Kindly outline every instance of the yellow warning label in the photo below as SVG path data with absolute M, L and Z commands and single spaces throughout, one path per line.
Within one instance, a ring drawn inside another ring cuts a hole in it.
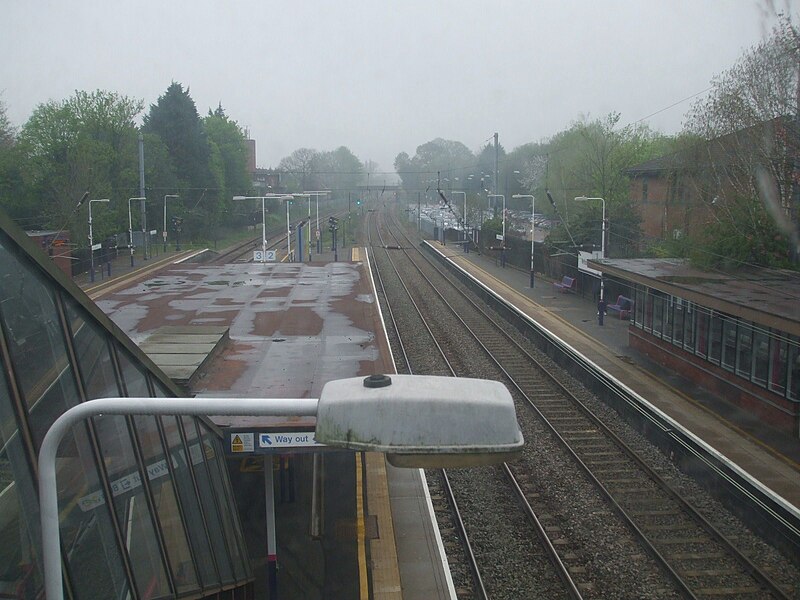
M 232 437 L 231 442 L 231 452 L 244 452 L 244 445 L 241 437 L 237 434 Z

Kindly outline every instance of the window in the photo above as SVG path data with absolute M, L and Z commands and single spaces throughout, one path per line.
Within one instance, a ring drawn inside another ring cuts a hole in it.
M 768 377 L 769 363 L 769 333 L 761 329 L 755 329 L 753 333 L 753 380 L 756 384 L 766 387 Z
M 704 358 L 709 358 L 708 351 L 709 347 L 708 344 L 709 330 L 711 319 L 708 310 L 704 308 L 696 310 L 696 327 L 695 354 Z
M 683 348 L 691 352 L 694 352 L 696 319 L 697 313 L 696 306 L 690 302 L 685 303 L 683 335 Z
M 788 345 L 788 390 L 787 397 L 792 400 L 800 400 L 800 338 L 791 335 Z
M 736 372 L 739 376 L 750 379 L 752 370 L 753 344 L 753 333 L 752 324 L 748 322 L 740 321 L 738 328 L 737 353 L 736 364 Z
M 674 345 L 683 346 L 684 318 L 684 301 L 680 298 L 674 298 L 673 317 L 673 328 L 672 339 Z
M 155 417 L 151 415 L 134 417 L 134 421 L 148 475 L 148 480 L 177 590 L 179 594 L 193 590 L 199 587 L 184 525 L 180 512 L 172 477 L 166 461 L 166 457 L 159 433 Z
M 735 319 L 729 317 L 724 319 L 723 324 L 722 367 L 733 372 L 736 359 L 736 347 L 737 323 Z
M 163 416 L 161 421 L 167 444 L 174 475 L 178 496 L 187 526 L 190 541 L 196 561 L 197 574 L 204 589 L 220 585 L 220 580 L 214 559 L 210 551 L 211 543 L 199 502 L 199 495 L 196 490 L 187 453 L 184 447 L 180 434 L 178 418 L 173 416 Z
M 712 311 L 710 318 L 709 348 L 708 359 L 711 362 L 715 364 L 720 364 L 722 340 L 723 317 L 719 313 Z
M 660 338 L 663 330 L 664 312 L 664 297 L 657 292 L 653 291 L 653 312 L 652 333 Z
M 647 292 L 640 287 L 637 287 L 635 294 L 635 303 L 634 307 L 635 311 L 635 325 L 641 328 L 643 327 L 644 309 L 646 293 Z
M 164 598 L 171 594 L 153 521 L 142 480 L 143 476 L 136 459 L 128 426 L 128 418 L 117 414 L 93 418 L 110 483 L 118 525 L 125 540 L 139 594 L 144 599 Z
M 786 386 L 788 346 L 787 339 L 782 337 L 773 337 L 770 341 L 770 353 L 769 380 L 768 389 L 782 395 L 785 395 Z

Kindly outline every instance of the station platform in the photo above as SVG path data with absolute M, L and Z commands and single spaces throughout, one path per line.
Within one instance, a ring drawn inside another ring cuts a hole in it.
M 229 440 L 229 472 L 256 577 L 256 597 L 269 598 L 268 572 L 276 573 L 278 595 L 283 598 L 343 598 L 408 599 L 455 598 L 422 471 L 393 468 L 381 454 L 299 450 L 272 454 L 247 453 L 246 443 L 234 445 L 229 433 L 314 429 L 313 419 L 270 419 L 210 417 Z M 161 327 L 226 330 L 228 340 L 188 382 L 190 395 L 220 397 L 317 398 L 327 380 L 395 372 L 364 249 L 339 250 L 339 263 L 326 253 L 309 263 L 239 263 L 217 266 L 190 263 L 172 264 L 127 285 L 114 286 L 96 297 L 97 305 L 138 344 L 146 343 Z M 274 555 L 266 555 L 266 479 L 274 481 L 277 550 Z
M 800 506 L 800 441 L 760 423 L 740 409 L 703 391 L 677 374 L 661 367 L 639 354 L 628 345 L 629 321 L 612 314 L 606 315 L 603 327 L 598 324 L 595 302 L 575 294 L 558 292 L 551 281 L 537 275 L 531 289 L 529 272 L 507 266 L 503 268 L 493 257 L 473 252 L 465 253 L 460 245 L 445 245 L 430 240 L 432 248 L 516 306 L 533 319 L 693 433 L 796 508 Z

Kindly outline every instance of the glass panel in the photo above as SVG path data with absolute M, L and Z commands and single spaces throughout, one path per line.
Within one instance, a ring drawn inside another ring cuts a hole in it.
M 160 381 L 153 377 L 151 379 L 153 386 L 155 392 L 154 397 L 174 397 L 174 395 L 166 389 Z
M 30 413 L 29 422 L 37 448 L 53 421 L 68 408 L 79 402 L 78 390 L 68 357 L 58 315 L 52 294 L 38 274 L 27 268 L 27 260 L 17 256 L 11 247 L 1 245 L 4 238 L 0 237 L 0 314 L 13 364 L 21 366 L 16 371 L 22 395 Z
M 96 429 L 113 496 L 117 520 L 127 548 L 140 597 L 144 599 L 160 598 L 171 595 L 150 511 L 145 495 L 145 489 L 142 484 L 142 474 L 137 463 L 125 416 L 110 415 L 93 419 Z
M 736 347 L 737 325 L 736 321 L 726 316 L 723 321 L 723 335 L 722 358 L 722 364 L 723 368 L 733 371 L 736 357 Z
M 786 338 L 774 337 L 770 339 L 770 358 L 769 389 L 784 396 L 785 388 L 787 372 L 787 361 L 788 347 Z
M 673 342 L 675 345 L 682 346 L 683 342 L 684 321 L 685 315 L 685 309 L 684 311 L 685 304 L 681 298 L 675 298 L 675 301 L 673 313 Z
M 705 358 L 708 356 L 708 334 L 710 323 L 709 312 L 704 308 L 697 310 L 697 317 L 695 353 Z
M 670 296 L 664 298 L 664 309 L 663 318 L 662 337 L 666 340 L 671 340 L 672 336 L 672 317 L 674 306 L 674 297 Z
M 47 285 L 24 256 L 7 243 L 4 236 L 0 235 L 0 313 L 23 396 L 29 412 L 28 421 L 37 448 L 54 419 L 79 402 L 78 388 L 68 356 L 53 296 Z M 93 452 L 87 436 L 85 426 L 81 425 L 64 437 L 56 463 L 59 495 L 59 509 L 62 544 L 76 597 L 85 599 L 123 597 L 127 594 L 128 587 L 110 516 L 99 481 Z M 25 498 L 24 485 L 20 478 L 20 494 Z M 13 443 L 5 448 L 9 454 L 17 445 Z
M 227 480 L 222 477 L 222 469 L 226 468 L 219 438 L 202 422 L 198 420 L 203 442 L 203 446 L 206 450 L 206 457 L 214 489 L 214 495 L 218 500 L 222 521 L 235 574 L 236 580 L 243 580 L 247 577 L 243 561 L 241 546 L 240 531 L 237 523 L 236 508 L 230 497 Z
M 760 386 L 766 386 L 768 376 L 769 364 L 769 333 L 761 329 L 755 329 L 753 337 L 753 381 Z
M 178 423 L 176 417 L 161 417 L 161 421 L 168 447 L 179 499 L 187 525 L 189 537 L 197 563 L 196 568 L 201 584 L 205 588 L 216 586 L 220 583 L 213 558 L 209 549 L 211 544 L 206 527 L 203 521 L 202 514 L 183 443 L 180 436 Z
M 736 360 L 736 372 L 739 376 L 750 379 L 752 364 L 752 352 L 753 332 L 751 323 L 739 320 L 738 331 L 737 357 Z
M 653 306 L 654 300 L 652 294 L 650 294 L 648 289 L 646 294 L 645 301 L 644 328 L 647 331 L 652 331 L 653 313 Z
M 637 287 L 636 291 L 635 304 L 635 325 L 641 328 L 643 325 L 643 317 L 645 294 L 642 288 Z
M 0 368 L 0 540 L 4 540 L 0 547 L 0 590 L 14 590 L 23 598 L 35 598 L 42 589 L 40 554 L 40 537 L 38 499 L 33 487 L 32 474 L 17 425 L 4 371 Z
M 166 457 L 154 416 L 134 416 L 134 422 L 137 430 L 148 475 L 148 479 L 171 566 L 176 586 L 179 593 L 195 590 L 199 587 L 184 525 L 179 508 L 171 475 L 166 461 Z
M 662 332 L 664 304 L 664 298 L 654 293 L 653 298 L 653 316 L 652 333 L 660 338 Z
M 793 400 L 800 400 L 800 341 L 796 336 L 791 336 L 788 346 L 788 361 L 789 369 L 788 392 L 787 397 Z
M 696 318 L 697 314 L 696 306 L 695 304 L 687 301 L 685 308 L 683 334 L 683 348 L 691 352 L 694 351 Z
M 716 364 L 720 364 L 722 337 L 722 330 L 723 318 L 719 313 L 712 311 L 711 315 L 711 319 L 709 339 L 709 351 L 708 360 Z
M 76 357 L 88 399 L 122 396 L 122 392 L 119 387 L 111 358 L 108 334 L 93 322 L 86 319 L 86 313 L 71 299 L 66 299 L 65 304 L 67 317 L 74 341 Z
M 228 549 L 225 542 L 220 515 L 217 508 L 214 496 L 214 491 L 205 459 L 208 453 L 214 454 L 213 447 L 206 448 L 198 438 L 194 418 L 182 417 L 181 418 L 189 449 L 190 457 L 197 484 L 203 510 L 208 528 L 216 563 L 220 572 L 222 582 L 226 584 L 233 582 L 234 578 Z
M 133 361 L 127 351 L 117 344 L 117 354 L 123 379 L 127 393 L 125 395 L 129 397 L 150 397 L 151 395 L 148 388 L 146 375 L 143 369 Z

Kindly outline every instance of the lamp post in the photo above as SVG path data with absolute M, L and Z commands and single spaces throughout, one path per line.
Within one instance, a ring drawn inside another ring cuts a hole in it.
M 94 250 L 93 237 L 93 227 L 92 210 L 91 206 L 93 202 L 102 202 L 107 203 L 110 199 L 89 199 L 88 204 L 88 221 L 89 231 L 88 236 L 90 248 L 90 281 L 94 283 L 95 279 L 94 261 L 93 254 Z
M 400 467 L 435 468 L 463 467 L 494 464 L 512 459 L 521 452 L 524 442 L 516 417 L 513 399 L 503 383 L 481 379 L 399 375 L 372 375 L 326 382 L 318 399 L 212 398 L 105 398 L 90 400 L 68 409 L 53 422 L 42 441 L 38 458 L 39 499 L 45 596 L 49 600 L 63 600 L 62 550 L 60 536 L 56 459 L 60 442 L 75 426 L 87 419 L 100 415 L 171 415 L 316 416 L 315 441 L 326 446 L 362 452 L 385 452 L 390 463 Z M 492 427 L 484 427 L 491 419 Z
M 146 197 L 137 197 L 133 198 L 129 198 L 128 203 L 129 225 L 129 239 L 130 259 L 130 263 L 131 267 L 134 267 L 134 255 L 132 233 L 132 220 L 131 205 L 131 201 L 146 201 Z
M 266 245 L 265 222 L 265 200 L 271 196 L 233 196 L 233 201 L 248 200 L 261 200 L 262 208 L 262 258 L 266 253 Z
M 308 208 L 308 218 L 307 222 L 308 228 L 307 242 L 308 252 L 308 259 L 310 263 L 312 258 L 311 227 L 311 194 L 306 192 L 301 193 L 293 193 L 290 195 L 294 198 L 307 198 Z M 300 259 L 302 263 L 302 248 L 299 248 L 300 239 L 298 241 L 298 252 L 300 255 Z
M 163 242 L 163 250 L 165 254 L 167 251 L 167 198 L 179 198 L 179 195 L 173 194 L 169 194 L 164 196 L 163 217 L 163 228 L 162 232 Z
M 605 232 L 606 228 L 605 225 L 606 221 L 605 216 L 606 206 L 604 198 L 598 197 L 592 197 L 581 196 L 575 197 L 575 201 L 579 201 L 583 202 L 588 201 L 595 201 L 600 200 L 602 204 L 601 240 L 601 257 L 605 260 Z M 604 280 L 601 273 L 600 280 L 600 301 L 604 302 Z
M 315 197 L 316 203 L 316 231 L 317 251 L 318 255 L 321 254 L 321 236 L 319 216 L 319 196 L 330 194 L 331 190 L 322 190 L 318 191 L 304 191 L 303 193 Z M 346 240 L 343 241 L 346 243 Z
M 516 194 L 511 197 L 516 199 L 521 198 L 530 198 L 532 203 L 531 222 L 531 243 L 530 266 L 530 287 L 534 289 L 534 250 L 535 210 L 535 198 L 533 195 L 521 194 Z

